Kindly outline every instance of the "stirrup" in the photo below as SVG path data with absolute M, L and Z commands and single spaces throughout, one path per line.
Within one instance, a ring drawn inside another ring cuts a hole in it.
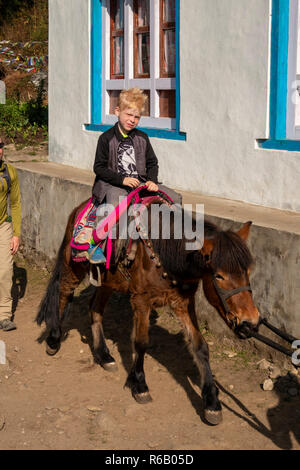
M 101 278 L 101 274 L 100 270 L 99 265 L 94 265 L 97 271 L 97 278 L 96 280 L 93 276 L 93 266 L 90 266 L 90 279 L 89 277 L 90 284 L 96 287 L 100 287 L 102 285 Z

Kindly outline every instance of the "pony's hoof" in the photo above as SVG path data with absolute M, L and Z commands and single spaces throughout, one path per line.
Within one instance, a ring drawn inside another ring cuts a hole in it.
M 220 410 L 213 410 L 205 409 L 204 412 L 204 416 L 207 422 L 212 425 L 217 425 L 221 423 L 223 418 L 222 417 L 222 411 Z
M 117 363 L 115 362 L 109 362 L 101 364 L 104 370 L 105 370 L 109 372 L 116 372 L 118 369 Z
M 51 356 L 54 356 L 59 350 L 60 348 L 60 344 L 59 346 L 55 348 L 51 348 L 47 343 L 46 346 L 46 353 Z
M 151 402 L 152 400 L 152 398 L 149 392 L 145 392 L 143 393 L 139 393 L 133 394 L 134 399 L 140 404 L 146 404 Z

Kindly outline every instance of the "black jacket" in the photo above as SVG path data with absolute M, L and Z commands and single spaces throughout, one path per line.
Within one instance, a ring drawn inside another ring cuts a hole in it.
M 117 157 L 118 147 L 121 141 L 127 139 L 131 139 L 135 153 L 136 165 L 140 180 L 145 181 L 149 180 L 157 183 L 158 171 L 158 161 L 149 140 L 148 135 L 138 129 L 132 130 L 127 138 L 123 137 L 118 128 L 118 122 L 114 127 L 103 133 L 99 138 L 97 146 L 94 167 L 94 171 L 96 176 L 93 188 L 93 194 L 101 204 L 106 194 L 108 185 L 121 187 L 124 177 L 117 172 Z

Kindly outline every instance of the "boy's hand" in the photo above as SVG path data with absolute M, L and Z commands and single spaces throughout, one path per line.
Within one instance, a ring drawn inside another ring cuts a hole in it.
M 139 186 L 140 182 L 137 178 L 129 177 L 125 177 L 123 181 L 123 185 L 126 186 L 133 188 L 137 188 Z
M 158 190 L 158 185 L 151 181 L 147 181 L 145 184 L 148 190 L 149 191 L 153 192 L 157 192 Z

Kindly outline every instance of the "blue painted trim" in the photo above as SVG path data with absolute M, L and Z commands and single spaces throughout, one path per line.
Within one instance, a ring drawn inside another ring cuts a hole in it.
M 91 124 L 101 123 L 102 91 L 102 4 L 101 0 L 91 0 Z
M 262 139 L 257 141 L 260 148 L 267 149 L 274 149 L 290 151 L 300 151 L 300 140 L 278 140 L 268 139 L 264 140 Z
M 176 131 L 179 132 L 180 130 L 180 0 L 175 0 L 175 35 L 176 33 L 175 40 L 176 62 L 176 117 Z
M 139 127 L 138 129 L 146 133 L 149 137 L 153 137 L 157 138 L 175 140 L 179 140 L 186 141 L 186 133 L 175 131 L 177 130 L 165 129 L 151 128 L 147 128 Z M 85 130 L 90 131 L 104 132 L 113 126 L 110 124 L 85 124 Z
M 270 139 L 286 139 L 287 97 L 287 84 L 288 62 L 289 27 L 289 0 L 273 0 L 272 10 L 271 55 L 271 82 L 270 105 Z
M 300 140 L 286 140 L 287 101 L 288 50 L 289 44 L 289 0 L 273 0 L 272 8 L 271 54 L 270 113 L 270 126 L 269 139 L 258 139 L 257 141 L 260 148 L 267 149 L 294 151 L 300 151 Z

